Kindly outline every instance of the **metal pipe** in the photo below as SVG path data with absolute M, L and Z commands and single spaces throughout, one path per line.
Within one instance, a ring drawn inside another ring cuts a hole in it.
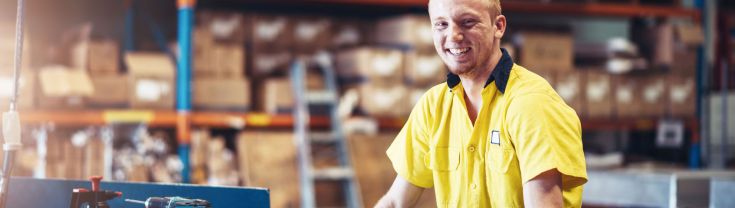
M 3 134 L 6 143 L 3 147 L 4 151 L 4 156 L 2 170 L 2 176 L 0 179 L 0 207 L 4 208 L 6 205 L 10 179 L 14 165 L 15 155 L 16 151 L 20 148 L 19 138 L 7 138 L 8 136 L 19 137 L 20 128 L 17 122 L 18 117 L 16 111 L 16 103 L 18 94 L 20 70 L 22 64 L 23 34 L 23 22 L 24 0 L 18 0 L 17 6 L 16 21 L 15 49 L 14 54 L 14 65 L 12 93 L 10 100 L 8 115 L 3 114 Z
M 24 0 L 18 0 L 15 29 L 16 29 L 15 41 L 14 70 L 14 78 L 12 90 L 12 95 L 10 99 L 10 104 L 9 111 L 16 111 L 16 102 L 18 94 L 19 89 L 19 85 L 20 69 L 22 64 L 23 34 L 23 22 Z
M 724 169 L 727 163 L 728 155 L 728 116 L 728 77 L 728 67 L 727 58 L 722 60 L 721 81 L 721 94 L 722 98 L 721 102 L 722 116 L 721 128 L 722 138 L 720 158 L 719 162 L 722 163 L 718 166 Z
M 8 199 L 7 195 L 9 194 L 8 190 L 10 179 L 14 165 L 15 155 L 15 151 L 5 151 L 4 156 L 3 162 L 2 177 L 0 180 L 0 207 L 6 207 L 7 197 Z
M 190 182 L 190 173 L 189 154 L 190 148 L 189 144 L 190 140 L 190 125 L 191 95 L 190 91 L 191 87 L 191 69 L 192 63 L 191 54 L 192 30 L 194 18 L 194 14 L 195 0 L 177 0 L 178 14 L 178 43 L 180 54 L 177 60 L 176 87 L 177 127 L 177 134 L 179 146 L 178 149 L 179 156 L 183 164 L 182 177 L 182 182 L 186 183 Z

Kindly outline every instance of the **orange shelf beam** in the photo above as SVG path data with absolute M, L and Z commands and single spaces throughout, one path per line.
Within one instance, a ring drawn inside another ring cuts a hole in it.
M 21 118 L 21 122 L 25 124 L 38 124 L 51 123 L 62 126 L 95 126 L 104 125 L 117 122 L 136 122 L 145 123 L 151 126 L 164 127 L 172 127 L 176 125 L 177 119 L 177 115 L 175 111 L 157 111 L 117 110 L 105 111 L 101 110 L 97 111 L 75 111 L 38 111 L 20 112 Z M 196 126 L 221 127 L 235 127 L 276 128 L 289 128 L 293 127 L 294 120 L 291 115 L 272 115 L 260 113 L 220 112 L 193 112 L 191 115 L 191 125 Z M 315 116 L 310 119 L 310 125 L 313 127 L 329 127 L 329 118 L 325 116 Z

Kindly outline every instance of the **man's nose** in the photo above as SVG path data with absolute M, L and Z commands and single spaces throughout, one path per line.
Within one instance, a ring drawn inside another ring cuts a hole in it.
M 457 25 L 455 24 L 450 24 L 448 29 L 447 31 L 449 36 L 449 40 L 453 42 L 459 42 L 463 40 L 464 36 L 462 29 Z

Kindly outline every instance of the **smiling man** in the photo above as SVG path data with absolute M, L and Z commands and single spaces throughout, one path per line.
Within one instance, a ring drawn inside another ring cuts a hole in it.
M 575 111 L 566 104 L 542 77 L 514 63 L 508 53 L 498 45 L 506 29 L 507 19 L 501 13 L 500 0 L 429 0 L 429 12 L 433 28 L 433 37 L 436 50 L 450 70 L 446 82 L 432 88 L 424 94 L 412 111 L 405 125 L 387 151 L 389 157 L 398 175 L 387 194 L 378 202 L 377 207 L 413 207 L 425 188 L 435 188 L 437 207 L 581 207 L 582 186 L 587 180 L 586 169 L 581 138 L 581 125 Z

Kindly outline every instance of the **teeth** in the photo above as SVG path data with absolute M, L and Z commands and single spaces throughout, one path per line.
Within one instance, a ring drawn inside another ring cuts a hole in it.
M 459 55 L 464 53 L 468 51 L 470 49 L 468 48 L 451 48 L 453 49 L 449 49 L 449 52 L 455 55 Z

